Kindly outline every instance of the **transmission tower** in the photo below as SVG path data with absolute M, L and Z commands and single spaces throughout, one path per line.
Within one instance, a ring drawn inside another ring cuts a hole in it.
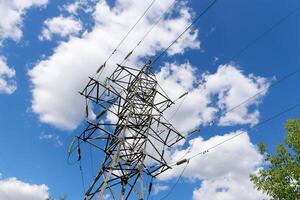
M 165 152 L 178 142 L 184 138 L 163 116 L 164 112 L 174 103 L 160 87 L 156 79 L 155 75 L 150 69 L 151 63 L 149 62 L 141 69 L 137 69 L 125 66 L 118 65 L 114 72 L 102 82 L 89 76 L 89 82 L 80 94 L 86 98 L 87 126 L 78 137 L 78 160 L 82 159 L 80 145 L 85 143 L 101 151 L 103 156 L 102 164 L 97 174 L 85 194 L 84 200 L 88 200 L 95 199 L 102 200 L 106 193 L 110 193 L 111 198 L 115 199 L 126 200 L 130 198 L 144 200 L 146 192 L 150 194 L 152 187 L 152 182 L 147 186 L 145 186 L 145 180 L 151 180 L 170 168 L 165 158 Z M 98 113 L 94 119 L 89 119 L 90 112 L 94 112 Z

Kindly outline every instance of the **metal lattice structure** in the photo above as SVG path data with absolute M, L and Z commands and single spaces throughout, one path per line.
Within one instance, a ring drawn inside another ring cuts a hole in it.
M 147 63 L 141 70 L 119 65 L 113 73 L 102 82 L 90 77 L 88 83 L 84 89 L 80 94 L 86 98 L 86 106 L 87 118 L 91 111 L 98 113 L 94 119 L 87 120 L 87 125 L 83 132 L 77 137 L 80 141 L 100 150 L 104 156 L 101 167 L 85 195 L 85 200 L 90 200 L 95 198 L 102 200 L 105 193 L 110 193 L 113 199 L 145 199 L 144 184 L 145 179 L 154 178 L 170 168 L 165 158 L 165 152 L 184 137 L 163 117 L 164 112 L 174 103 L 159 86 L 154 73 L 149 69 L 151 64 Z M 80 145 L 78 151 L 80 161 L 81 157 Z M 150 183 L 148 190 L 151 191 L 152 183 Z

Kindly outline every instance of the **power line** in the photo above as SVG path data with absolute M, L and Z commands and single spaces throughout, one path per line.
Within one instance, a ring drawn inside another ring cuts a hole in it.
M 129 30 L 126 34 L 121 40 L 118 44 L 105 61 L 97 70 L 95 74 L 93 76 L 94 79 L 97 74 L 98 74 L 97 79 L 98 81 L 100 77 L 105 68 L 107 63 L 111 58 L 117 51 L 127 38 L 134 29 L 138 24 L 145 16 L 150 9 L 154 4 L 156 1 L 157 0 L 152 0 L 148 7 L 146 9 L 135 23 Z M 86 100 L 86 113 L 87 117 L 89 116 L 88 112 L 89 112 L 88 108 L 89 102 L 90 101 Z M 137 47 L 139 45 L 138 43 Z
M 143 13 L 140 17 L 136 22 L 130 29 L 127 33 L 119 43 L 112 53 L 105 62 L 107 62 L 117 50 L 127 38 L 129 35 L 133 30 L 136 26 L 146 14 L 148 11 L 153 5 L 156 1 L 157 0 L 153 0 Z
M 287 19 L 294 14 L 299 10 L 300 6 L 297 7 L 286 15 L 281 18 L 267 29 L 261 34 L 256 37 L 256 38 L 246 45 L 240 50 L 232 56 L 229 60 L 232 60 L 236 58 L 242 54 L 245 51 L 252 46 L 259 40 L 262 38 L 282 23 Z M 297 69 L 289 74 L 278 80 L 274 83 L 272 84 L 268 87 L 260 91 L 254 95 L 237 105 L 232 108 L 224 113 L 222 114 L 224 115 L 230 112 L 247 103 L 262 93 L 286 80 L 300 71 L 300 68 L 297 68 Z
M 227 114 L 235 110 L 241 106 L 247 103 L 262 93 L 275 86 L 278 85 L 283 82 L 289 78 L 290 78 L 296 74 L 300 72 L 300 68 L 297 68 L 296 70 L 288 74 L 280 79 L 279 79 L 272 84 L 268 87 L 261 90 L 252 96 L 251 96 L 237 105 L 221 114 L 219 117 L 219 118 L 223 117 Z M 192 136 L 192 134 L 190 134 L 186 136 L 186 139 Z M 214 124 L 217 122 L 213 120 L 213 121 L 210 122 L 210 124 Z M 173 140 L 172 138 L 171 142 Z
M 128 59 L 133 53 L 136 49 L 137 48 L 138 48 L 147 37 L 161 21 L 163 18 L 171 9 L 175 4 L 176 2 L 176 0 L 174 0 L 168 7 L 160 16 L 158 19 L 144 35 L 141 39 L 136 45 L 129 53 L 124 59 L 121 63 L 121 65 L 127 61 L 125 60 L 129 60 Z
M 187 163 L 185 167 L 182 171 L 179 177 L 176 182 L 168 193 L 163 199 L 171 194 L 174 189 L 179 181 L 182 177 L 188 165 L 190 160 L 201 155 L 207 154 L 208 153 L 213 149 L 217 148 L 223 144 L 232 140 L 238 137 L 244 133 L 245 132 L 241 132 L 241 133 L 235 135 L 211 147 L 192 156 L 184 159 L 181 158 L 180 160 L 169 166 L 175 166 L 179 164 L 177 163 Z M 299 10 L 300 6 L 295 9 L 283 17 L 260 35 L 235 54 L 232 56 L 230 60 L 232 60 L 240 55 L 268 33 L 272 31 L 272 30 L 283 22 L 289 17 L 295 13 Z M 241 106 L 245 104 L 270 88 L 275 86 L 281 83 L 287 79 L 291 77 L 300 71 L 300 68 L 297 68 L 296 70 L 288 74 L 274 83 L 272 84 L 268 87 L 260 91 L 254 95 L 222 114 L 222 115 L 226 115 L 229 112 L 231 112 Z M 299 107 L 300 103 L 295 105 L 290 107 L 281 112 L 278 113 L 263 121 L 262 121 L 251 128 L 247 130 L 250 130 L 256 128 L 265 124 L 272 120 L 273 120 L 286 113 Z M 190 138 L 191 135 L 186 136 Z M 187 155 L 188 151 L 187 153 L 184 155 Z
M 84 175 L 82 165 L 81 158 L 79 161 L 79 166 L 81 178 L 81 180 L 83 191 L 84 193 L 86 191 L 85 188 Z
M 232 60 L 236 58 L 249 48 L 254 45 L 257 41 L 264 37 L 267 33 L 271 32 L 274 28 L 278 26 L 291 16 L 297 12 L 299 10 L 300 6 L 290 12 L 286 15 L 281 18 L 275 23 L 266 30 L 252 41 L 246 45 L 240 50 L 232 56 L 229 60 Z M 223 115 L 236 109 L 242 105 L 243 105 L 256 97 L 270 88 L 275 86 L 276 85 L 277 85 L 294 75 L 300 71 L 300 68 L 297 68 L 296 70 L 285 76 L 277 81 L 273 84 L 272 84 L 268 87 L 260 91 L 254 95 L 237 105 L 232 108 L 224 113 Z
M 179 182 L 183 176 L 184 173 L 188 166 L 189 162 L 187 162 L 179 177 L 178 178 L 175 183 L 166 195 L 161 198 L 160 199 L 160 200 L 167 199 L 171 194 Z
M 155 63 L 170 49 L 184 34 L 195 24 L 196 24 L 203 15 L 217 2 L 217 0 L 213 0 L 197 17 L 193 20 L 191 24 L 187 26 L 183 32 L 162 52 L 151 62 L 151 58 L 150 60 L 149 67 Z M 159 83 L 157 83 L 161 90 L 166 94 L 166 93 L 162 88 Z M 167 121 L 168 121 L 165 117 L 163 118 Z
M 230 60 L 232 60 L 236 58 L 249 48 L 254 45 L 254 44 L 268 33 L 272 31 L 274 28 L 278 26 L 282 23 L 289 17 L 296 13 L 299 10 L 300 6 L 290 12 L 286 15 L 281 18 L 280 19 L 261 34 L 258 36 L 252 41 L 246 45 L 240 50 L 231 57 Z M 254 95 L 237 105 L 232 108 L 224 113 L 222 114 L 224 115 L 228 113 L 229 112 L 231 112 L 241 106 L 245 104 L 256 97 L 262 93 L 286 80 L 287 79 L 291 77 L 300 71 L 300 68 L 297 68 L 296 70 L 288 74 L 275 82 L 268 87 L 260 91 Z
M 229 113 L 233 111 L 243 105 L 247 103 L 256 97 L 260 94 L 277 85 L 283 82 L 289 78 L 290 78 L 296 74 L 300 72 L 300 68 L 297 68 L 296 70 L 288 74 L 280 79 L 279 79 L 268 87 L 261 90 L 257 93 L 247 99 L 243 101 L 239 104 L 230 109 L 223 113 L 219 116 L 219 119 Z M 185 138 L 187 139 L 193 135 L 194 134 L 188 134 Z M 216 123 L 217 122 L 214 120 L 209 123 L 212 125 Z M 173 137 L 173 139 L 171 141 L 175 139 Z M 183 157 L 185 157 L 186 153 Z
M 158 61 L 163 55 L 167 53 L 167 52 L 181 37 L 195 24 L 196 24 L 203 15 L 217 2 L 217 0 L 213 0 L 197 17 L 193 20 L 191 24 L 187 26 L 183 32 L 166 48 L 154 59 L 151 65 L 152 65 Z
M 266 35 L 282 23 L 287 19 L 294 14 L 299 10 L 300 6 L 297 7 L 286 15 L 281 18 L 276 22 L 272 25 L 266 30 L 253 40 L 246 45 L 231 57 L 230 60 L 232 60 L 239 56 L 240 55 L 249 48 L 255 44 L 255 43 Z
M 81 181 L 83 190 L 84 193 L 85 191 L 84 175 L 82 166 L 81 155 L 81 150 L 79 142 L 79 138 L 77 138 L 78 145 L 77 148 L 77 157 L 78 155 L 77 159 L 79 162 L 79 168 L 81 177 Z
M 299 104 L 294 105 L 274 115 L 269 118 L 266 119 L 254 126 L 248 129 L 249 130 L 256 128 L 264 124 L 268 123 L 268 122 L 277 118 L 282 115 L 295 109 L 299 107 L 300 106 L 300 102 Z M 198 153 L 188 158 L 188 159 L 192 159 L 200 155 L 207 153 L 211 150 L 216 148 L 227 142 L 232 140 L 243 134 L 243 132 L 237 134 L 232 137 L 225 140 L 209 148 L 204 151 Z
M 228 110 L 221 115 L 220 118 L 223 116 L 227 115 L 226 114 L 235 110 L 239 107 L 249 102 L 256 97 L 265 92 L 271 88 L 283 82 L 289 78 L 290 78 L 296 74 L 300 72 L 300 68 L 297 68 L 296 70 L 288 74 L 275 82 L 268 87 L 265 88 L 261 90 L 252 96 L 247 99 L 243 101 L 239 104 Z M 216 122 L 214 121 L 210 122 L 214 124 Z
M 162 56 L 166 54 L 169 49 L 186 33 L 193 25 L 197 23 L 204 14 L 217 2 L 217 0 L 213 0 L 197 17 L 193 20 L 191 24 L 187 26 L 183 32 L 166 48 L 151 62 L 151 58 L 149 66 L 151 66 L 157 62 Z M 165 93 L 163 89 L 162 88 L 158 82 L 158 85 L 162 90 Z
M 256 37 L 253 41 L 248 44 L 231 57 L 230 61 L 231 60 L 234 58 L 236 58 L 240 55 L 250 47 L 254 45 L 257 41 L 263 37 L 268 33 L 274 29 L 276 27 L 282 23 L 289 17 L 291 16 L 299 10 L 300 6 L 293 10 L 283 17 L 260 35 Z M 256 97 L 270 88 L 271 88 L 281 83 L 287 79 L 300 72 L 300 67 L 294 71 L 288 74 L 280 79 L 276 81 L 267 88 L 264 89 L 260 91 L 244 101 L 225 112 L 219 117 L 221 117 L 243 105 L 247 103 Z M 192 135 L 188 135 L 186 138 L 190 137 Z M 215 124 L 215 121 L 210 122 L 212 123 Z
M 6 193 L 5 191 L 4 193 L 4 191 L 0 189 L 0 194 L 4 194 L 1 196 L 3 196 L 7 199 L 5 200 L 11 200 L 11 199 Z
M 195 24 L 197 20 L 196 20 L 180 35 L 179 36 L 170 46 L 166 48 L 164 52 L 157 57 L 152 64 L 157 61 L 160 57 L 164 55 L 172 45 L 176 43 L 181 36 L 182 38 L 182 36 L 193 24 L 194 22 Z M 209 7 L 201 14 L 204 14 L 216 1 L 217 0 L 213 1 L 214 2 L 209 5 L 211 6 L 207 6 Z M 176 185 L 177 184 L 179 180 L 178 180 L 175 185 L 172 189 L 173 190 Z M 184 169 L 182 173 L 182 174 L 179 179 L 180 179 L 183 174 L 185 169 Z M 199 14 L 201 15 L 197 17 L 199 17 L 198 19 L 203 15 Z M 179 165 L 177 161 L 176 165 Z M 269 119 L 268 121 L 272 120 L 273 119 Z M 265 121 L 264 121 L 265 123 L 267 122 Z M 172 192 L 171 190 L 170 194 Z
M 238 137 L 244 133 L 245 132 L 240 132 L 240 133 L 233 136 L 216 144 L 217 145 L 212 146 L 209 148 L 194 155 L 184 159 L 174 162 L 174 164 L 170 165 L 171 167 L 178 166 L 184 163 L 186 163 L 186 165 L 182 171 L 180 175 L 175 183 L 166 195 L 162 198 L 159 200 L 165 199 L 170 195 L 175 188 L 178 183 L 183 176 L 184 173 L 188 165 L 190 160 L 195 158 L 201 155 L 204 155 L 208 153 L 213 149 L 215 149 L 222 145 L 223 144 L 232 140 Z M 248 129 L 248 131 L 252 129 L 256 128 L 265 124 L 272 120 L 273 120 L 284 114 L 293 110 L 299 107 L 300 107 L 300 103 L 297 104 L 292 106 L 270 117 L 264 120 L 258 124 Z
M 81 153 L 79 141 L 94 146 L 100 151 L 104 153 L 103 161 L 85 194 L 87 199 L 93 199 L 97 194 L 99 199 L 102 199 L 105 191 L 111 187 L 119 185 L 122 189 L 114 189 L 121 199 L 129 199 L 133 194 L 139 199 L 144 199 L 144 180 L 149 176 L 154 178 L 168 169 L 167 162 L 163 158 L 165 149 L 174 145 L 184 138 L 173 126 L 172 124 L 162 119 L 165 111 L 173 102 L 159 90 L 156 78 L 154 73 L 148 71 L 147 65 L 140 70 L 124 66 L 119 65 L 110 77 L 111 82 L 109 87 L 92 78 L 86 87 L 80 94 L 94 103 L 95 108 L 99 113 L 94 121 L 89 121 L 85 128 L 78 137 L 78 143 L 77 150 L 78 156 L 77 160 L 81 162 Z M 177 142 L 170 143 L 167 138 L 162 138 L 158 135 L 151 134 L 151 137 L 162 145 L 162 149 L 156 149 L 157 142 L 153 143 L 149 140 L 150 135 L 153 127 L 159 127 L 172 135 L 177 135 Z M 118 122 L 108 122 L 102 118 L 109 113 L 118 118 Z M 146 152 L 146 147 L 155 149 L 159 156 L 149 156 Z M 146 157 L 153 164 L 153 168 L 148 168 L 144 165 Z M 124 88 L 125 96 L 115 88 L 119 87 Z M 70 153 L 75 149 L 69 148 Z M 114 110 L 114 106 L 117 106 L 117 110 Z
M 89 146 L 90 160 L 91 164 L 91 168 L 93 175 L 95 173 L 94 166 L 94 161 L 93 157 L 92 146 Z
M 103 70 L 106 65 L 106 64 L 117 51 L 123 43 L 134 29 L 137 25 L 144 17 L 146 14 L 156 1 L 157 0 L 152 0 L 152 1 L 146 9 L 135 23 L 129 30 L 121 40 L 112 52 L 105 61 L 103 65 L 101 66 L 100 67 L 97 71 L 97 72 L 94 76 L 98 73 L 98 72 L 103 71 Z
M 170 122 L 175 116 L 182 106 L 186 99 L 188 95 L 188 93 L 184 93 L 186 94 L 181 101 L 179 105 L 176 109 L 174 113 L 173 113 L 169 119 Z

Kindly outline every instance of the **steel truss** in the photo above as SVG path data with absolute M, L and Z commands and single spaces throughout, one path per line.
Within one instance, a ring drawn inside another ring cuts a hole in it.
M 145 200 L 144 187 L 144 181 L 146 177 L 154 178 L 169 169 L 170 169 L 165 158 L 165 151 L 184 138 L 164 117 L 163 113 L 174 103 L 159 86 L 154 73 L 150 71 L 148 63 L 141 70 L 125 66 L 118 65 L 114 72 L 102 82 L 90 77 L 88 83 L 84 89 L 80 94 L 84 96 L 87 102 L 86 106 L 87 118 L 95 109 L 98 114 L 94 119 L 88 119 L 86 129 L 77 137 L 82 143 L 86 143 L 102 151 L 104 156 L 101 167 L 85 195 L 85 200 L 90 200 L 98 196 L 98 200 L 102 200 L 105 192 L 109 192 L 114 199 L 127 199 L 131 198 Z M 150 183 L 148 192 L 151 191 L 152 183 Z M 81 159 L 81 153 L 79 148 L 79 159 Z M 105 120 L 108 116 L 110 120 Z

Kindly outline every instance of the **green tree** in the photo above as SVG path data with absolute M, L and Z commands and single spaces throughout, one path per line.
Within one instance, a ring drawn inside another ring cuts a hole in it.
M 272 200 L 300 200 L 300 119 L 296 119 L 294 120 L 288 120 L 285 126 L 287 133 L 284 144 L 280 144 L 277 146 L 275 156 L 266 152 L 267 148 L 265 144 L 260 144 L 259 147 L 260 151 L 264 154 L 264 158 L 266 163 L 266 167 L 259 170 L 257 174 L 250 175 L 251 180 L 255 185 L 257 189 L 264 192 L 270 196 Z

